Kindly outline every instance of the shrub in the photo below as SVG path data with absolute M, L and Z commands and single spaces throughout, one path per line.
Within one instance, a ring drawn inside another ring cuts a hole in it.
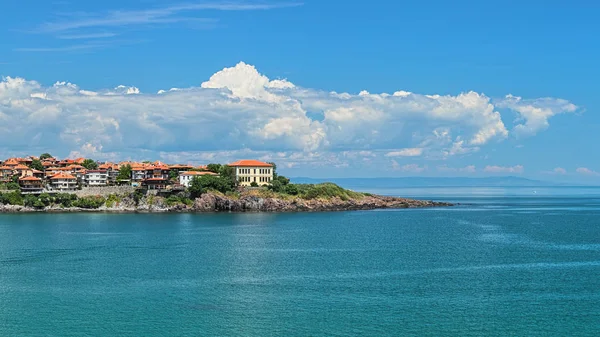
M 39 195 L 38 200 L 45 206 L 47 206 L 51 204 L 53 200 L 53 198 L 47 193 L 43 193 Z
M 133 194 L 133 199 L 135 203 L 136 206 L 138 206 L 140 201 L 145 195 L 144 191 L 140 189 L 136 189 L 134 193 Z
M 0 203 L 4 204 L 13 205 L 24 205 L 24 201 L 22 196 L 20 192 L 14 191 L 13 192 L 3 193 L 5 194 L 0 194 Z
M 193 202 L 188 198 L 178 196 L 174 195 L 170 195 L 166 200 L 166 204 L 169 206 L 171 206 L 179 204 L 191 205 Z
M 6 189 L 11 190 L 20 190 L 20 187 L 18 183 L 14 182 L 10 182 L 6 184 Z
M 205 175 L 198 177 L 194 177 L 191 182 L 190 186 L 188 190 L 192 198 L 197 198 L 203 193 L 208 190 L 214 190 L 222 193 L 226 193 L 232 191 L 234 186 L 231 180 L 225 177 L 217 176 Z
M 308 199 L 312 199 L 321 198 L 328 199 L 332 198 L 337 197 L 343 200 L 347 200 L 361 198 L 363 194 L 344 189 L 337 185 L 332 183 L 321 183 L 323 184 L 311 185 L 307 185 L 302 193 L 303 198 Z
M 297 185 L 295 184 L 290 184 L 286 186 L 285 185 L 284 191 L 286 194 L 293 195 L 298 195 L 299 193 L 299 189 Z
M 73 202 L 73 206 L 81 208 L 90 209 L 96 209 L 100 207 L 104 204 L 106 200 L 103 197 L 99 196 L 91 196 L 89 197 L 84 197 L 80 198 Z
M 27 195 L 24 199 L 24 205 L 27 207 L 34 207 L 34 204 L 39 201 L 35 196 L 31 195 Z
M 107 198 L 105 203 L 107 207 L 112 207 L 119 204 L 121 202 L 121 198 L 118 196 L 114 194 L 110 194 Z
M 259 187 L 258 183 L 254 181 L 252 182 L 251 182 L 250 186 L 253 187 Z
M 59 193 L 54 196 L 54 203 L 60 205 L 64 207 L 71 207 L 77 199 L 77 197 L 75 194 L 63 193 Z

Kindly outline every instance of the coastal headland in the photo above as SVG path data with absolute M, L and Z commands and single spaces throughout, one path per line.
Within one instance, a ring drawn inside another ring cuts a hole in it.
M 246 212 L 316 212 L 384 209 L 437 207 L 453 206 L 448 203 L 376 195 L 351 191 L 329 183 L 310 185 L 308 194 L 290 195 L 261 188 L 247 188 L 228 193 L 222 193 L 218 191 L 207 191 L 192 199 L 188 193 L 184 192 L 166 194 L 136 189 L 116 191 L 121 193 L 107 193 L 115 190 L 108 190 L 104 193 L 98 189 L 89 191 L 84 189 L 75 193 L 28 195 L 17 195 L 17 191 L 0 195 L 0 213 L 45 212 L 100 212 L 123 213 L 173 213 Z

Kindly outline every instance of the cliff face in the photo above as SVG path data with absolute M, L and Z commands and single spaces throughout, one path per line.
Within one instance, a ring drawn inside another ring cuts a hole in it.
M 54 212 L 200 212 L 285 212 L 365 210 L 391 208 L 411 208 L 452 206 L 448 203 L 416 200 L 402 198 L 379 196 L 365 196 L 361 198 L 343 200 L 339 198 L 323 199 L 314 199 L 263 197 L 252 195 L 243 195 L 238 198 L 233 198 L 213 193 L 205 193 L 199 198 L 195 199 L 191 205 L 186 205 L 181 203 L 169 205 L 165 198 L 150 195 L 142 198 L 136 203 L 131 195 L 123 196 L 118 203 L 104 205 L 97 209 L 65 208 L 58 206 L 47 207 L 43 209 L 35 209 L 22 206 L 0 205 L 0 213 L 33 212 L 39 211 Z

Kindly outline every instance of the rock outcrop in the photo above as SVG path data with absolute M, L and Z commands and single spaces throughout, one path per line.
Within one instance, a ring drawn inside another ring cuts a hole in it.
M 448 203 L 417 200 L 384 196 L 368 195 L 358 198 L 343 200 L 338 197 L 326 199 L 306 199 L 290 197 L 283 198 L 273 197 L 264 197 L 243 193 L 238 197 L 230 197 L 215 193 L 206 193 L 194 200 L 190 206 L 182 203 L 169 204 L 163 196 L 147 195 L 136 201 L 132 195 L 122 196 L 118 202 L 104 205 L 97 209 L 84 209 L 73 207 L 66 208 L 59 206 L 50 206 L 43 209 L 36 209 L 24 206 L 0 205 L 0 213 L 44 212 L 128 212 L 151 213 L 178 212 L 194 212 L 198 213 L 207 212 L 308 212 L 331 211 L 368 210 L 376 209 L 405 208 L 442 207 L 453 205 Z
M 364 210 L 390 208 L 405 208 L 436 207 L 451 206 L 451 204 L 446 203 L 380 196 L 368 196 L 358 199 L 343 200 L 339 198 L 323 199 L 314 199 L 308 200 L 297 198 L 288 199 L 270 198 L 263 198 L 255 196 L 243 196 L 238 199 L 234 199 L 223 196 L 212 194 L 205 194 L 194 201 L 191 211 L 200 212 L 285 212 L 312 211 L 333 211 L 356 210 Z

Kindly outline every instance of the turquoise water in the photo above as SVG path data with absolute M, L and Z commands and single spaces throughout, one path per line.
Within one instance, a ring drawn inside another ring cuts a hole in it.
M 299 214 L 125 215 L 98 214 L 0 215 L 0 336 L 372 336 L 428 335 L 433 336 L 549 336 L 600 336 L 600 193 L 590 192 L 556 196 L 524 193 L 502 194 L 442 193 L 438 190 L 423 196 L 468 203 L 455 208 Z

